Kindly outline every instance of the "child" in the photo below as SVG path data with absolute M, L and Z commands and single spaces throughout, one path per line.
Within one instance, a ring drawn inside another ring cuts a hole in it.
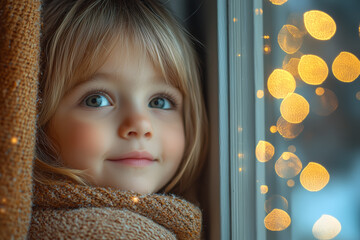
M 170 192 L 182 195 L 193 182 L 201 167 L 205 151 L 207 122 L 201 92 L 195 55 L 185 32 L 173 19 L 160 3 L 154 0 L 49 0 L 44 3 L 43 12 L 42 53 L 37 143 L 34 176 L 33 212 L 29 235 L 31 239 L 199 239 L 201 230 L 201 211 L 194 205 L 173 195 L 164 195 Z

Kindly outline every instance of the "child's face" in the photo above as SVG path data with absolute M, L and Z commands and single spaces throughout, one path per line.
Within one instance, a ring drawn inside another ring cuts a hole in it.
M 183 102 L 182 95 L 178 89 L 166 83 L 160 70 L 154 67 L 148 58 L 134 47 L 126 48 L 117 46 L 112 51 L 108 59 L 92 78 L 80 84 L 76 84 L 63 98 L 50 122 L 49 134 L 59 144 L 61 158 L 65 165 L 72 168 L 84 170 L 93 177 L 92 183 L 99 186 L 108 186 L 117 188 L 121 190 L 132 190 L 144 194 L 158 191 L 174 176 L 183 157 L 185 142 L 182 111 Z

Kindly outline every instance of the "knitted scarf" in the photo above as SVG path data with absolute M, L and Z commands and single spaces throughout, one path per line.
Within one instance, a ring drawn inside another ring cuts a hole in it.
M 173 195 L 152 194 L 142 195 L 132 192 L 100 187 L 96 187 L 77 185 L 69 181 L 67 181 L 60 185 L 51 185 L 35 184 L 34 188 L 33 207 L 33 216 L 28 237 L 32 239 L 109 239 L 115 238 L 119 239 L 159 239 L 182 239 L 200 239 L 201 227 L 201 211 L 194 205 Z

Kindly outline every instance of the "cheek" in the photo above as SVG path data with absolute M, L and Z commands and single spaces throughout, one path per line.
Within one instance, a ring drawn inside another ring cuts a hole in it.
M 77 121 L 72 121 L 63 129 L 59 129 L 58 132 L 62 130 L 62 136 L 60 141 L 64 160 L 65 162 L 80 163 L 82 165 L 85 163 L 90 163 L 92 158 L 93 159 L 97 158 L 104 153 L 105 147 L 105 138 L 104 131 L 100 131 L 103 130 L 95 124 L 79 122 Z
M 171 159 L 176 162 L 175 163 L 179 164 L 183 156 L 185 147 L 185 138 L 184 131 L 182 127 L 170 127 L 165 131 L 163 132 L 163 136 L 162 141 L 164 146 L 163 150 L 165 154 L 165 158 L 170 159 Z

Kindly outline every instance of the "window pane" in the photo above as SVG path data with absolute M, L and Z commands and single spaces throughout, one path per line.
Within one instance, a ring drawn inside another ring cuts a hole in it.
M 360 182 L 360 43 L 360 2 L 356 0 L 263 0 L 245 1 L 229 1 L 229 46 L 230 102 L 231 160 L 231 179 L 232 239 L 300 240 L 317 239 L 360 239 L 360 192 L 357 186 Z

